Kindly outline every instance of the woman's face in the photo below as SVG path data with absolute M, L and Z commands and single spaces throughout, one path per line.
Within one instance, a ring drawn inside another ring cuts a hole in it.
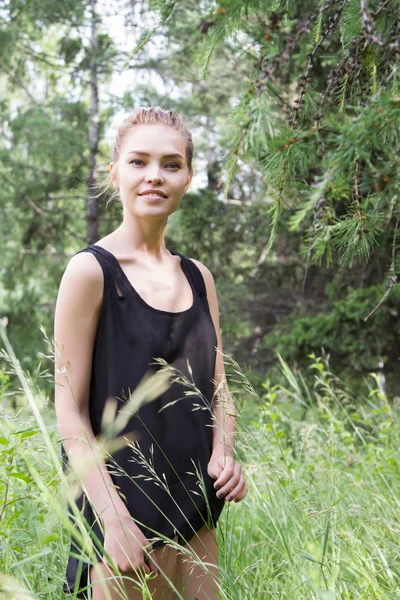
M 192 176 L 188 168 L 185 155 L 186 142 L 183 136 L 171 127 L 163 124 L 140 124 L 132 127 L 126 134 L 121 145 L 119 161 L 115 166 L 111 161 L 110 166 L 113 181 L 119 189 L 122 203 L 124 207 L 129 213 L 144 217 L 167 217 L 178 209 L 183 195 L 189 186 Z M 148 190 L 155 189 L 161 191 L 165 196 L 152 196 L 142 194 Z

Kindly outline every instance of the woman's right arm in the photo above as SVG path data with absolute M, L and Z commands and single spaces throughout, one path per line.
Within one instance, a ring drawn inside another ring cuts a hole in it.
M 92 365 L 93 346 L 102 306 L 103 286 L 103 276 L 101 268 L 95 257 L 88 253 L 80 253 L 72 257 L 63 275 L 58 292 L 55 312 L 54 329 L 55 351 L 55 408 L 59 433 L 64 447 L 72 462 L 75 458 L 82 461 L 93 460 L 94 456 L 90 444 L 97 445 L 90 422 L 89 413 L 89 396 Z M 112 479 L 104 463 L 99 464 L 99 468 L 91 469 L 83 476 L 82 482 L 97 513 L 103 519 L 115 510 L 122 515 L 127 509 L 114 486 Z
M 139 547 L 132 539 L 132 545 L 139 553 L 139 564 L 144 560 L 141 546 L 149 543 L 132 519 L 126 506 L 119 495 L 106 465 L 102 459 L 97 458 L 95 463 L 92 447 L 96 450 L 97 442 L 90 423 L 89 408 L 89 398 L 92 367 L 93 348 L 103 302 L 103 274 L 102 269 L 96 258 L 91 253 L 81 252 L 71 258 L 61 280 L 56 303 L 54 326 L 55 356 L 55 409 L 59 434 L 66 452 L 70 460 L 89 461 L 89 468 L 85 469 L 81 476 L 81 480 L 84 490 L 96 512 L 103 521 L 106 537 L 108 532 L 113 531 L 114 535 L 108 538 L 108 545 L 115 557 L 122 551 L 114 543 L 115 535 L 124 546 L 120 529 L 123 522 L 141 543 Z M 117 563 L 120 569 L 124 571 L 124 558 L 120 557 Z

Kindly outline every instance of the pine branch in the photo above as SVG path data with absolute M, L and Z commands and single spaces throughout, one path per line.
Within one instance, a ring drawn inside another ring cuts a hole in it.
M 396 221 L 395 228 L 392 245 L 392 260 L 389 271 L 390 275 L 389 276 L 389 281 L 386 292 L 380 301 L 374 309 L 364 318 L 364 322 L 368 320 L 371 315 L 380 307 L 387 298 L 397 281 L 398 278 L 395 272 L 396 252 L 396 242 L 399 220 L 398 218 Z

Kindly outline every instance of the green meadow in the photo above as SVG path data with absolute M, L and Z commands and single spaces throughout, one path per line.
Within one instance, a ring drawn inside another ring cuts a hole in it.
M 220 568 L 220 598 L 235 600 L 289 598 L 300 600 L 386 600 L 400 598 L 399 545 L 400 431 L 396 398 L 389 399 L 380 391 L 378 377 L 372 373 L 365 380 L 358 393 L 350 392 L 330 370 L 327 359 L 310 354 L 307 378 L 280 358 L 279 381 L 264 380 L 261 393 L 256 392 L 238 364 L 226 357 L 229 385 L 238 411 L 236 449 L 249 489 L 244 501 L 234 504 L 226 503 L 217 528 Z M 53 405 L 21 370 L 15 357 L 9 360 L 21 382 L 21 392 L 11 398 L 7 393 L 7 373 L 1 373 L 0 492 L 0 600 L 22 600 L 34 598 L 60 599 L 70 597 L 61 592 L 72 527 L 66 515 L 66 489 L 61 470 L 60 443 Z M 150 598 L 143 578 L 143 598 Z M 86 533 L 89 557 L 91 539 Z

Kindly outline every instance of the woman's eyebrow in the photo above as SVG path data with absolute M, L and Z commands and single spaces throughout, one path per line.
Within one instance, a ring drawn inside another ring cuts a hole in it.
M 184 157 L 179 153 L 172 153 L 170 154 L 166 154 L 162 156 L 165 158 L 179 158 L 183 159 Z M 135 154 L 147 156 L 151 155 L 149 153 L 137 150 L 133 150 L 127 153 L 130 154 Z

